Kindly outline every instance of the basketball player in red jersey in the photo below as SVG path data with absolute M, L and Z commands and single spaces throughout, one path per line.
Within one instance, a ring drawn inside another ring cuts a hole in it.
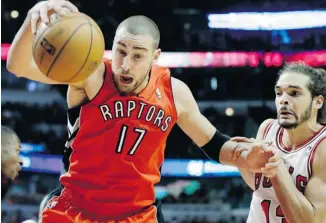
M 257 139 L 271 141 L 278 150 L 277 153 L 263 169 L 262 173 L 253 173 L 247 170 L 241 170 L 242 176 L 248 184 L 254 191 L 247 223 L 255 223 L 259 222 L 274 223 L 321 223 L 326 222 L 326 121 L 326 107 L 325 103 L 326 93 L 326 71 L 319 69 L 315 69 L 302 63 L 293 63 L 287 65 L 280 71 L 278 80 L 275 87 L 275 92 L 276 96 L 275 100 L 278 116 L 278 120 L 269 119 L 263 122 L 260 127 L 257 134 Z M 247 139 L 239 137 L 232 139 L 236 141 L 251 141 Z
M 155 65 L 161 51 L 158 47 L 160 36 L 156 23 L 144 16 L 133 16 L 123 21 L 117 29 L 112 49 L 112 61 L 105 59 L 94 73 L 82 83 L 69 85 L 67 96 L 69 138 L 65 146 L 71 149 L 70 162 L 67 173 L 59 179 L 64 188 L 59 195 L 51 199 L 42 214 L 42 223 L 103 222 L 136 222 L 143 223 L 162 222 L 160 211 L 155 204 L 154 185 L 160 181 L 160 168 L 164 160 L 164 151 L 166 140 L 174 124 L 177 123 L 204 152 L 213 159 L 222 163 L 259 172 L 273 154 L 272 147 L 259 143 L 239 143 L 230 141 L 228 137 L 220 133 L 200 112 L 190 89 L 181 81 L 171 77 L 169 69 Z M 46 78 L 37 68 L 32 57 L 32 45 L 35 23 L 40 16 L 45 22 L 48 10 L 62 11 L 75 10 L 67 1 L 42 1 L 31 9 L 23 25 L 15 37 L 8 56 L 7 67 L 13 74 L 46 83 L 55 84 L 52 80 Z M 237 148 L 245 149 L 240 156 L 236 156 Z

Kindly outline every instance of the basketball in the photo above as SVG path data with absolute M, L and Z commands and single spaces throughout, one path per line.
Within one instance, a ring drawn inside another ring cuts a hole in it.
M 99 27 L 93 19 L 82 13 L 71 13 L 66 16 L 61 17 L 51 21 L 47 26 L 43 24 L 43 28 L 40 26 L 33 42 L 33 57 L 37 66 L 44 75 L 53 80 L 63 83 L 75 83 L 80 82 L 86 79 L 94 72 L 101 62 L 103 57 L 105 47 L 103 34 Z

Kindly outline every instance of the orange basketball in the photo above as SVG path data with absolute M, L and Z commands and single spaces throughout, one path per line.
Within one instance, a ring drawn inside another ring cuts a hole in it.
M 70 13 L 70 14 L 52 21 L 44 28 L 38 31 L 33 43 L 33 54 L 34 60 L 41 72 L 49 78 L 62 83 L 76 83 L 84 80 L 94 72 L 101 62 L 103 57 L 105 47 L 103 34 L 95 21 L 85 14 L 79 13 Z

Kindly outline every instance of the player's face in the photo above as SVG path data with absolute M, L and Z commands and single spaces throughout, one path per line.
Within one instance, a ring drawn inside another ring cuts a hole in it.
M 313 102 L 311 94 L 308 88 L 307 89 L 310 78 L 303 74 L 291 72 L 284 72 L 280 77 L 275 87 L 275 93 L 276 95 L 275 102 L 277 109 L 278 122 L 283 128 L 292 129 L 307 121 L 312 117 L 313 107 Z
M 161 50 L 153 50 L 153 41 L 152 37 L 145 35 L 133 35 L 128 32 L 122 27 L 116 34 L 113 46 L 112 53 L 112 67 L 114 75 L 114 80 L 116 85 L 120 92 L 128 94 L 131 93 L 138 93 L 137 91 L 142 88 L 146 86 L 148 79 L 148 75 L 152 65 L 153 61 L 157 59 Z
M 1 157 L 1 163 L 2 173 L 7 177 L 12 180 L 17 177 L 19 172 L 21 169 L 22 161 L 19 156 L 20 148 L 20 143 L 18 140 L 14 139 L 9 142 L 11 143 L 4 145 L 8 148 L 1 148 L 2 152 Z

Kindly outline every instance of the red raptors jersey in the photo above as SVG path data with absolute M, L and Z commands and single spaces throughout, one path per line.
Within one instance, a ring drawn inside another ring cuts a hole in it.
M 72 140 L 67 142 L 72 149 L 69 170 L 60 180 L 64 187 L 73 194 L 73 200 L 79 200 L 75 205 L 82 207 L 90 213 L 114 219 L 118 219 L 132 215 L 153 204 L 155 199 L 154 186 L 160 179 L 160 168 L 163 163 L 166 140 L 177 119 L 177 114 L 173 99 L 169 69 L 153 65 L 149 82 L 146 88 L 138 96 L 121 96 L 114 85 L 110 61 L 105 60 L 106 72 L 103 85 L 96 97 L 81 107 L 78 118 L 68 124 Z

